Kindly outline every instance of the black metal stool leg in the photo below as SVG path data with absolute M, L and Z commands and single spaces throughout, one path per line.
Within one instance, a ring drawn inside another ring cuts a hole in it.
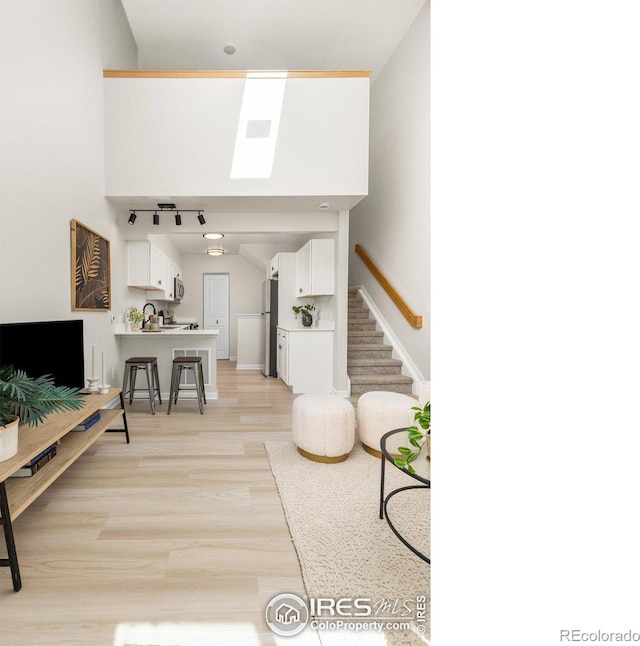
M 129 366 L 125 364 L 123 383 L 121 395 L 122 397 L 126 397 L 127 391 L 127 384 L 128 380 L 130 383 L 130 370 Z M 123 403 L 123 409 L 124 407 L 124 401 Z
M 205 405 L 207 403 L 205 390 L 204 381 L 204 377 L 202 363 L 201 361 L 199 364 L 199 369 L 202 387 L 202 397 Z
M 138 368 L 137 366 L 131 366 L 130 369 L 131 370 L 130 379 L 129 403 L 131 405 L 133 401 L 134 394 L 137 374 Z
M 153 380 L 151 368 L 148 363 L 145 367 L 145 372 L 147 380 L 147 385 L 149 396 L 151 411 L 154 416 L 155 414 L 155 394 L 153 384 Z
M 171 377 L 170 384 L 170 388 L 168 406 L 167 412 L 168 416 L 170 414 L 174 398 L 175 382 L 176 374 L 177 370 L 177 366 L 174 364 L 172 367 Z
M 158 398 L 159 403 L 162 404 L 161 393 L 160 389 L 159 378 L 158 367 L 157 362 L 154 362 L 152 369 L 155 379 L 156 386 Z
M 194 373 L 194 377 L 196 386 L 196 390 L 197 398 L 200 414 L 204 413 L 203 407 L 202 388 L 201 372 L 195 367 L 193 371 Z

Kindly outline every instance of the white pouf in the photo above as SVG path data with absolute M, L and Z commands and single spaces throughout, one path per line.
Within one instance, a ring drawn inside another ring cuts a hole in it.
M 415 421 L 415 412 L 412 407 L 418 406 L 418 401 L 411 396 L 399 393 L 383 391 L 370 391 L 360 396 L 357 406 L 357 419 L 359 438 L 365 450 L 376 457 L 381 457 L 380 446 L 381 437 L 389 431 L 414 425 Z M 409 446 L 406 441 L 399 441 L 396 446 Z M 395 447 L 388 447 L 394 452 Z
M 318 393 L 302 394 L 294 400 L 292 411 L 292 426 L 293 440 L 300 454 L 309 459 L 317 462 L 332 463 L 345 461 L 355 442 L 355 412 L 352 404 L 346 399 L 334 394 Z

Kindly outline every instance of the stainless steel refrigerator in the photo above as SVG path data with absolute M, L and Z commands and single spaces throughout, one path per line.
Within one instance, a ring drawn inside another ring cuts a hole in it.
M 277 377 L 277 336 L 278 314 L 278 281 L 274 279 L 270 279 L 263 282 L 263 308 L 265 340 L 265 353 L 263 374 L 268 377 Z

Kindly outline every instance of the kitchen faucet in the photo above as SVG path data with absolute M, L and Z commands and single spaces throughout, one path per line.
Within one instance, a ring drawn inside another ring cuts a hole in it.
M 144 306 L 142 311 L 143 315 L 145 314 L 147 306 L 151 306 L 153 310 L 154 317 L 157 313 L 155 306 L 153 303 L 146 303 Z M 146 323 L 150 320 L 146 317 L 143 321 L 142 327 L 144 328 Z

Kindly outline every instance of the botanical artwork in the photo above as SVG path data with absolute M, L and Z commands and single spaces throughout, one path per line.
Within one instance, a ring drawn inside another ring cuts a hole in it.
M 110 271 L 110 244 L 108 240 L 76 220 L 71 220 L 71 268 L 72 274 L 71 297 L 71 310 L 110 310 L 111 306 Z

